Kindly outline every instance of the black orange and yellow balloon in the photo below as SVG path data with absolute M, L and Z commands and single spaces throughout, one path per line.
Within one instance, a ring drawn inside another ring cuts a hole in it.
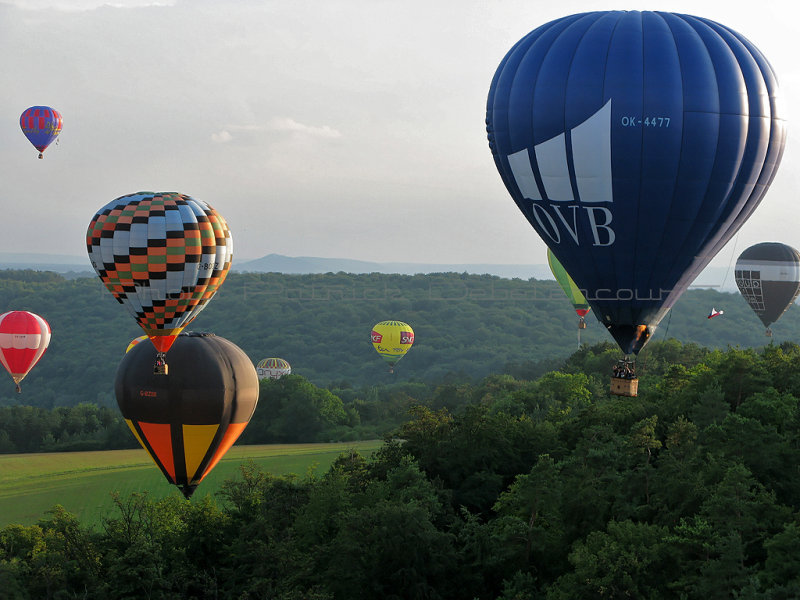
M 255 411 L 259 394 L 259 380 L 250 358 L 237 346 L 224 338 L 210 334 L 183 333 L 177 336 L 170 351 L 170 369 L 167 375 L 156 374 L 152 367 L 157 351 L 152 344 L 137 344 L 126 353 L 117 370 L 115 384 L 116 398 L 123 417 L 141 445 L 145 448 L 170 483 L 179 487 L 186 498 L 190 497 L 198 485 L 220 460 L 243 432 Z

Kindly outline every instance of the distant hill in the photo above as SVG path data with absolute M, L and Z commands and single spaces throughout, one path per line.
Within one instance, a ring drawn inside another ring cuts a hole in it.
M 385 263 L 338 258 L 300 257 L 291 257 L 273 253 L 258 259 L 234 262 L 233 270 L 240 272 L 262 273 L 305 274 L 343 273 L 362 274 L 373 273 L 409 275 L 439 273 L 465 273 L 475 275 L 492 275 L 503 278 L 551 280 L 553 276 L 547 264 L 534 264 L 448 263 L 405 263 L 399 262 Z M 732 270 L 718 267 L 711 267 L 703 271 L 692 287 L 697 288 L 713 288 L 726 291 L 736 291 Z
M 94 273 L 88 257 L 52 254 L 24 253 L 16 253 L 0 252 L 0 269 L 50 271 L 59 273 L 68 278 L 90 275 Z
M 240 272 L 271 272 L 289 274 L 317 274 L 342 272 L 356 274 L 376 273 L 408 275 L 449 272 L 474 274 L 478 275 L 487 274 L 505 278 L 538 279 L 553 279 L 549 267 L 545 264 L 447 264 L 425 263 L 403 263 L 399 262 L 383 263 L 340 258 L 290 257 L 278 254 L 270 254 L 255 260 L 235 262 L 233 268 Z
M 553 280 L 548 264 L 434 263 L 393 262 L 385 263 L 342 258 L 302 257 L 292 257 L 273 253 L 257 259 L 247 260 L 234 260 L 232 271 L 243 273 L 276 273 L 296 275 L 335 273 L 363 274 L 374 273 L 409 275 L 439 273 L 465 273 L 473 275 L 491 275 L 507 279 L 517 278 L 522 279 Z M 47 254 L 25 253 L 0 253 L 0 269 L 51 271 L 61 274 L 69 279 L 80 276 L 93 276 L 94 272 L 87 257 Z M 717 289 L 721 291 L 736 291 L 732 270 L 715 267 L 704 270 L 692 287 Z

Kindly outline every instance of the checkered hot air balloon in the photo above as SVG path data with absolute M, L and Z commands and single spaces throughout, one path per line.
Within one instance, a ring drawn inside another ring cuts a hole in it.
M 50 325 L 40 316 L 27 311 L 11 311 L 0 315 L 0 360 L 15 382 L 17 392 L 20 392 L 20 382 L 37 363 L 46 351 L 51 337 Z
M 140 192 L 118 198 L 100 209 L 90 223 L 87 232 L 87 250 L 93 266 L 106 287 L 119 302 L 124 305 L 149 337 L 158 352 L 156 368 L 166 373 L 165 357 L 176 337 L 202 310 L 224 281 L 232 261 L 232 237 L 224 218 L 207 204 L 180 193 Z
M 20 126 L 24 134 L 30 142 L 39 152 L 38 158 L 42 160 L 45 149 L 57 138 L 62 128 L 62 116 L 58 111 L 50 107 L 44 106 L 32 106 L 24 111 L 20 118 Z

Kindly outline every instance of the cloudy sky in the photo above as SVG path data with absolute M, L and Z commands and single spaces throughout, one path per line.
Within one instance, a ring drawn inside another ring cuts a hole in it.
M 800 100 L 800 66 L 795 48 L 800 32 L 792 1 L 693 1 L 631 2 L 622 8 L 591 0 L 392 0 L 179 0 L 169 1 L 19 0 L 0 2 L 0 53 L 6 60 L 0 75 L 0 200 L 4 208 L 0 252 L 38 252 L 85 256 L 84 233 L 95 210 L 116 197 L 138 191 L 179 191 L 210 203 L 227 219 L 234 234 L 235 258 L 250 259 L 272 254 L 431 263 L 543 263 L 545 247 L 507 194 L 494 165 L 485 137 L 485 102 L 492 75 L 507 50 L 526 33 L 549 20 L 571 13 L 610 8 L 671 10 L 711 18 L 743 33 L 763 51 L 779 75 L 790 137 L 779 173 L 761 207 L 711 266 L 725 266 L 748 245 L 769 239 L 800 247 L 797 208 L 800 132 L 792 119 Z M 63 133 L 41 160 L 19 130 L 18 117 L 25 107 L 39 104 L 56 107 L 64 117 Z

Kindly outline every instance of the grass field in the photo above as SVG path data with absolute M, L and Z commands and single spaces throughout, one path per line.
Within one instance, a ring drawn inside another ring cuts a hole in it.
M 114 510 L 111 494 L 118 491 L 123 497 L 133 492 L 147 492 L 153 499 L 180 493 L 176 487 L 169 484 L 144 450 L 121 450 L 113 451 L 0 455 L 0 527 L 13 523 L 33 525 L 58 503 L 78 517 L 83 525 L 98 525 L 103 516 L 112 515 Z M 241 464 L 251 461 L 266 471 L 277 475 L 293 473 L 303 476 L 312 468 L 324 473 L 341 452 L 354 448 L 366 457 L 383 443 L 376 440 L 344 443 L 247 446 L 234 446 L 199 486 L 192 499 L 216 493 L 224 481 L 237 475 Z

